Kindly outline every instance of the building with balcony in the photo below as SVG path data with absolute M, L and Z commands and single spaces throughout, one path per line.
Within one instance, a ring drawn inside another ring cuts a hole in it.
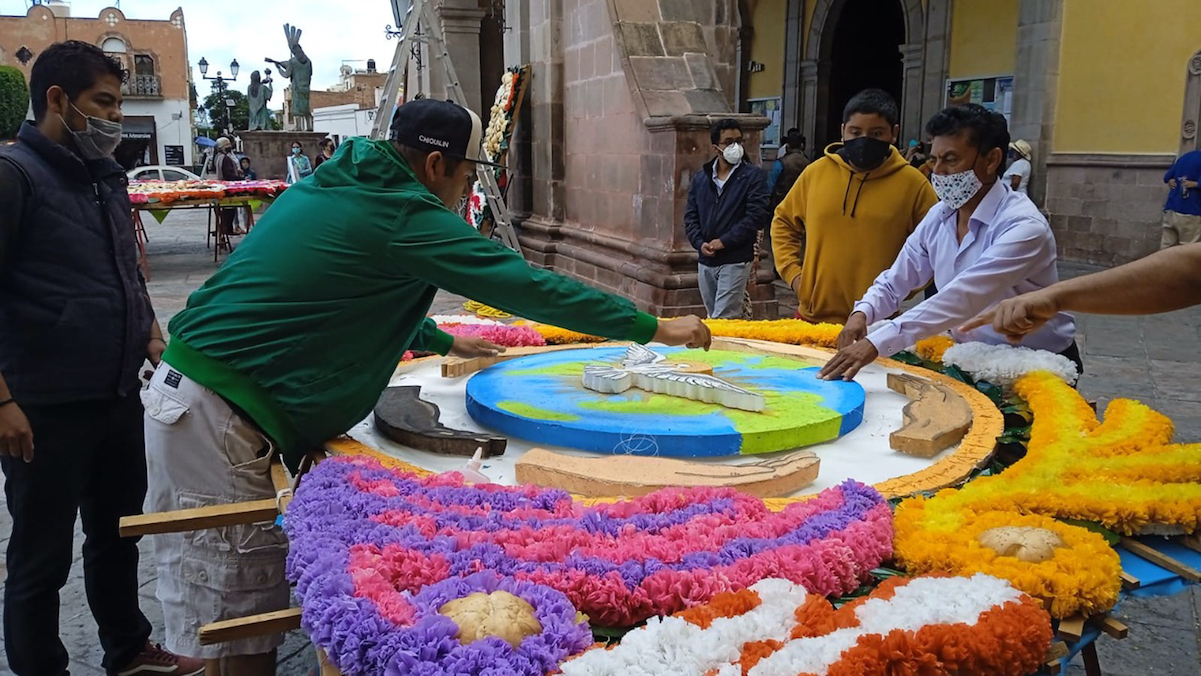
M 91 42 L 122 63 L 128 74 L 123 88 L 125 120 L 123 142 L 116 152 L 117 160 L 128 166 L 144 164 L 192 165 L 195 137 L 192 110 L 185 21 L 182 9 L 176 9 L 165 19 L 128 19 L 119 7 L 104 8 L 95 18 L 71 16 L 69 3 L 59 1 L 32 6 L 24 16 L 0 16 L 0 65 L 12 65 L 22 70 L 27 79 L 38 55 L 53 43 L 70 39 Z

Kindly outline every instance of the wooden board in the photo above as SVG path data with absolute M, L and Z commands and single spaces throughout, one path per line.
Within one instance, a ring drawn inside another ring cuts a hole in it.
M 1121 574 L 1122 587 L 1127 590 L 1136 589 L 1141 586 L 1141 582 L 1138 578 L 1123 571 Z
M 119 532 L 121 537 L 129 537 L 158 534 L 186 532 L 226 526 L 269 522 L 274 521 L 279 514 L 276 498 L 267 499 L 240 503 L 225 504 L 161 513 L 154 513 L 122 517 Z
M 1201 582 L 1201 573 L 1189 566 L 1132 538 L 1124 537 L 1121 540 L 1121 545 L 1134 554 L 1176 574 L 1192 583 Z
M 446 357 L 441 366 L 441 374 L 443 378 L 458 378 L 472 374 L 496 364 L 519 357 L 559 350 L 588 348 L 592 345 L 573 344 L 550 346 L 509 348 L 503 353 L 490 357 L 480 357 L 469 359 L 462 359 L 454 357 Z
M 201 627 L 199 631 L 199 645 L 213 645 L 243 639 L 280 634 L 301 628 L 302 608 L 292 608 L 285 610 L 255 615 L 212 623 Z
M 931 458 L 962 440 L 972 425 L 972 410 L 962 398 L 945 386 L 907 374 L 890 373 L 887 377 L 887 383 L 889 388 L 913 400 L 903 408 L 904 426 L 890 435 L 890 444 L 893 449 L 905 454 L 923 458 Z
M 1082 636 L 1084 631 L 1085 619 L 1083 616 L 1077 615 L 1072 617 L 1061 620 L 1058 630 L 1058 637 L 1065 638 L 1074 641 L 1079 640 Z
M 402 445 L 421 450 L 444 455 L 472 456 L 477 449 L 483 449 L 483 457 L 493 457 L 501 455 L 506 451 L 507 438 L 483 433 L 450 429 L 440 423 L 440 411 L 437 405 L 420 398 L 420 386 L 388 387 L 382 394 L 374 410 L 375 428 L 385 437 Z
M 1127 625 L 1107 615 L 1101 621 L 1099 626 L 1102 631 L 1113 638 L 1118 639 L 1125 639 L 1128 635 L 1129 630 Z
M 691 462 L 677 459 L 620 455 L 601 457 L 578 457 L 536 448 L 529 451 L 516 463 L 516 478 L 519 483 L 559 488 L 585 497 L 620 496 L 642 496 L 667 486 L 728 486 L 759 497 L 774 497 L 791 494 L 812 483 L 818 476 L 820 461 L 811 451 L 796 451 L 753 462 L 735 465 L 716 463 Z

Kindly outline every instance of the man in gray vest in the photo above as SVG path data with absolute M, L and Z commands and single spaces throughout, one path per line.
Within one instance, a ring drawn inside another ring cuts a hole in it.
M 93 45 L 74 41 L 54 44 L 42 53 L 32 69 L 30 88 L 35 121 L 21 127 L 17 144 L 0 151 L 0 460 L 12 523 L 3 611 L 4 638 L 10 669 L 20 676 L 67 674 L 68 655 L 59 637 L 59 592 L 72 568 L 75 514 L 82 516 L 84 576 L 89 605 L 97 623 L 106 673 L 121 676 L 202 673 L 202 661 L 177 657 L 150 644 L 151 626 L 138 607 L 137 540 L 119 537 L 119 518 L 141 512 L 147 485 L 139 373 L 147 359 L 156 364 L 165 348 L 137 263 L 125 174 L 111 155 L 121 139 L 123 68 Z

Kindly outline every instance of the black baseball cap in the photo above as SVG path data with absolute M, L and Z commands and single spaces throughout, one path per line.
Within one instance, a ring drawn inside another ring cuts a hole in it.
M 472 162 L 497 167 L 504 166 L 486 160 L 482 149 L 483 127 L 480 118 L 471 110 L 449 101 L 424 98 L 405 103 L 396 110 L 390 128 L 390 139 L 405 146 L 433 152 L 439 151 L 448 156 L 462 158 Z

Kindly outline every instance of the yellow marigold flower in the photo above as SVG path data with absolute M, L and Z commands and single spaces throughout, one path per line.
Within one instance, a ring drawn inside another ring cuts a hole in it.
M 919 357 L 931 362 L 941 363 L 945 352 L 949 348 L 955 345 L 955 341 L 947 335 L 937 335 L 918 341 L 916 345 L 916 351 Z

